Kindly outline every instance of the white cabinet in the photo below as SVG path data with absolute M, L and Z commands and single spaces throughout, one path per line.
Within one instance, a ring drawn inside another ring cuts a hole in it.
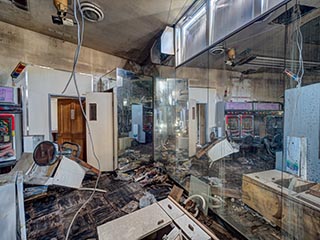
M 169 216 L 165 213 L 159 205 L 155 203 L 155 204 L 149 206 L 124 216 L 100 226 L 97 227 L 99 238 L 101 240 L 125 240 L 142 239 L 155 232 L 169 225 L 172 221 Z
M 175 236 L 179 235 L 183 236 L 183 239 L 200 240 L 211 240 L 212 238 L 195 222 L 180 209 L 169 198 L 161 201 L 109 222 L 97 227 L 98 234 L 100 240 L 122 240 L 145 239 L 149 239 L 148 236 L 156 233 L 158 239 L 176 239 Z

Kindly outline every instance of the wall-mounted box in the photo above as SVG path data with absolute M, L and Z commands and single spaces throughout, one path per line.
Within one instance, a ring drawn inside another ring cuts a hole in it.
M 23 139 L 24 150 L 23 151 L 27 153 L 33 153 L 33 152 L 35 148 L 40 142 L 44 141 L 44 135 L 34 135 L 30 136 L 24 136 Z

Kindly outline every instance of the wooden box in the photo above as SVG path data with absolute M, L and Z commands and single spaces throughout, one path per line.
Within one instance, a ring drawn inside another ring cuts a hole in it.
M 288 233 L 298 239 L 320 239 L 320 198 L 310 194 L 309 189 L 316 184 L 314 183 L 301 180 L 303 179 L 295 178 L 293 175 L 276 170 L 269 170 L 269 171 L 247 174 L 243 175 L 242 190 L 242 201 L 270 221 L 280 227 Z

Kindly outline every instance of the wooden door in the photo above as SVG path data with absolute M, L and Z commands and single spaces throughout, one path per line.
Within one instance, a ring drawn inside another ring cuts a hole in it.
M 58 99 L 58 143 L 61 144 L 64 142 L 69 142 L 76 143 L 80 145 L 81 149 L 80 159 L 86 161 L 86 131 L 85 120 L 82 114 L 79 102 L 77 99 Z
M 203 146 L 206 142 L 206 108 L 206 104 L 197 104 L 197 109 L 198 117 L 197 115 L 198 121 L 198 136 L 199 144 Z

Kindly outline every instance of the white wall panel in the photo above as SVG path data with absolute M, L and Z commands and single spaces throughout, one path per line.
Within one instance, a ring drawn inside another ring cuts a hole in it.
M 69 72 L 62 71 L 34 66 L 27 66 L 25 77 L 17 84 L 24 88 L 23 99 L 24 111 L 23 115 L 24 119 L 24 135 L 44 135 L 47 141 L 49 138 L 49 105 L 51 104 L 49 100 L 49 94 L 54 95 L 61 95 L 64 88 L 70 76 Z M 82 97 L 85 97 L 85 92 L 92 92 L 92 75 L 76 74 L 80 93 Z M 67 96 L 77 96 L 73 80 L 64 95 Z
M 113 171 L 116 165 L 114 162 L 114 144 L 113 136 L 114 138 L 113 109 L 113 97 L 112 93 L 89 93 L 86 98 L 86 102 L 87 114 L 89 120 L 89 124 L 95 149 L 95 153 L 100 161 L 100 171 Z M 89 131 L 87 129 L 87 159 L 88 163 L 98 168 L 98 163 L 93 153 L 92 146 L 89 135 Z M 94 114 L 94 111 L 90 111 L 90 104 L 93 104 L 96 108 L 96 114 Z

